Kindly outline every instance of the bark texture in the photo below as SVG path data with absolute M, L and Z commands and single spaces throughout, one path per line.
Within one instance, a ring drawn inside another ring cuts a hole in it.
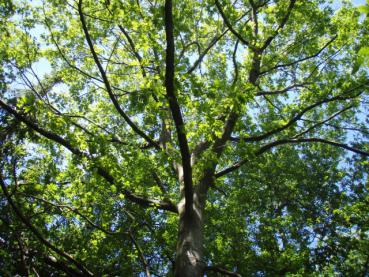
M 205 265 L 202 259 L 203 257 L 203 226 L 204 204 L 201 197 L 195 192 L 194 196 L 193 207 L 190 211 L 185 211 L 185 200 L 183 199 L 179 205 L 179 230 L 177 244 L 177 253 L 175 265 L 175 277 L 196 277 L 203 276 Z

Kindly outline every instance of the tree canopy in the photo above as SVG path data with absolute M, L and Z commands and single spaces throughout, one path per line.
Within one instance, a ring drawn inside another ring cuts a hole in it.
M 369 272 L 369 139 L 368 119 L 369 91 L 368 67 L 369 31 L 368 3 L 356 9 L 350 1 L 296 0 L 215 0 L 208 1 L 180 0 L 48 0 L 40 1 L 6 0 L 0 2 L 0 186 L 0 275 L 9 276 L 208 276 L 368 276 Z

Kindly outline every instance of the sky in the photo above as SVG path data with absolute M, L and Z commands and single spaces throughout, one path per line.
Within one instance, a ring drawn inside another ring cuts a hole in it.
M 354 0 L 352 1 L 353 5 L 357 6 L 360 5 L 364 5 L 366 1 L 364 0 Z

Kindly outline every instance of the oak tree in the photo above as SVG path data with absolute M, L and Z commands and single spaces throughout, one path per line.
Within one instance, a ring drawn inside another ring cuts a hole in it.
M 0 273 L 4 276 L 201 276 L 323 276 L 338 274 L 350 276 L 367 276 L 369 263 L 369 205 L 368 160 L 369 154 L 367 118 L 369 82 L 365 52 L 369 41 L 369 19 L 356 8 L 349 1 L 297 0 L 221 0 L 202 1 L 184 0 L 49 0 L 39 1 L 5 0 L 0 3 L 0 151 L 1 155 L 0 170 Z

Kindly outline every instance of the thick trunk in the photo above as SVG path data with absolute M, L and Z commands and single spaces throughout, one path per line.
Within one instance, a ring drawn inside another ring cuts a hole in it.
M 177 249 L 175 267 L 175 277 L 198 277 L 203 276 L 205 265 L 202 259 L 203 257 L 203 211 L 204 206 L 199 200 L 195 192 L 193 208 L 191 212 L 186 212 L 184 203 L 179 204 L 179 229 L 177 245 Z

